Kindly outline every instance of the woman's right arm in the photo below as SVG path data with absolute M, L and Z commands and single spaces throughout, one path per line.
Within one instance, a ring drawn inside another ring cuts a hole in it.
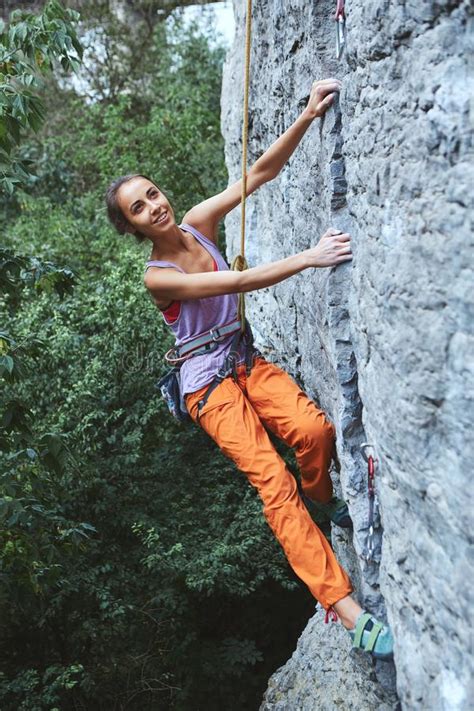
M 202 298 L 232 293 L 249 292 L 276 284 L 310 267 L 316 268 L 330 267 L 351 259 L 350 235 L 330 228 L 321 238 L 316 246 L 297 254 L 277 261 L 251 268 L 241 272 L 235 271 L 224 271 L 184 274 L 172 269 L 149 269 L 145 274 L 145 285 L 157 301 L 185 300 Z

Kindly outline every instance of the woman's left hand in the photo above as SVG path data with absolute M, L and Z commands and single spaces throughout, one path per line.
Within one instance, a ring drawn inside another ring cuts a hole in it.
M 322 117 L 333 102 L 336 92 L 340 91 L 342 85 L 340 81 L 334 78 L 323 80 L 318 80 L 313 82 L 308 103 L 305 112 L 310 115 L 311 118 Z

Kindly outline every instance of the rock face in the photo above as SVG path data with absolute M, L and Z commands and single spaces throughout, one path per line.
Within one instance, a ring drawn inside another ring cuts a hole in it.
M 319 613 L 310 621 L 291 660 L 272 677 L 261 710 L 404 709 L 464 711 L 469 707 L 470 602 L 474 574 L 468 558 L 472 520 L 469 487 L 474 454 L 469 426 L 473 410 L 473 364 L 472 214 L 471 187 L 474 183 L 469 106 L 473 93 L 469 67 L 468 3 L 451 0 L 428 0 L 423 3 L 353 0 L 347 5 L 347 45 L 341 60 L 335 60 L 334 3 L 326 0 L 254 0 L 248 164 L 252 164 L 296 119 L 315 79 L 337 76 L 344 84 L 339 99 L 322 120 L 315 120 L 277 178 L 261 187 L 247 202 L 247 258 L 250 266 L 277 260 L 314 245 L 330 225 L 351 233 L 353 260 L 332 269 L 307 270 L 275 286 L 247 295 L 248 313 L 261 349 L 296 377 L 336 424 L 341 472 L 334 481 L 348 503 L 355 526 L 353 535 L 337 534 L 333 543 L 339 559 L 352 577 L 360 604 L 391 624 L 396 641 L 394 664 L 374 664 L 365 654 L 350 650 L 350 640 L 341 625 L 322 625 Z M 237 32 L 226 62 L 222 98 L 222 123 L 230 182 L 240 179 L 245 3 L 234 1 Z M 376 460 L 377 513 L 374 561 L 365 561 L 368 515 L 367 468 L 360 451 L 361 442 L 371 442 Z M 239 252 L 240 209 L 227 216 L 228 258 Z

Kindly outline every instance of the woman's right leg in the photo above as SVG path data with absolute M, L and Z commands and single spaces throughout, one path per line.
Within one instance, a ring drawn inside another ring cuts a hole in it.
M 349 577 L 339 564 L 330 545 L 309 514 L 298 493 L 295 479 L 273 446 L 258 416 L 237 383 L 230 378 L 226 378 L 211 394 L 199 417 L 199 423 L 225 453 L 247 477 L 251 484 L 256 487 L 263 502 L 263 514 L 283 548 L 286 556 L 295 573 L 304 581 L 314 596 L 326 610 L 335 603 L 348 596 L 353 590 Z M 207 388 L 206 385 L 200 390 L 185 397 L 187 406 L 193 420 L 197 422 L 197 403 Z

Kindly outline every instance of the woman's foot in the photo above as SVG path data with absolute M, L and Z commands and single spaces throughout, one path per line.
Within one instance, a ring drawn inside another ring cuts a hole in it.
M 358 648 L 371 654 L 374 658 L 387 661 L 393 658 L 393 650 L 394 642 L 392 633 L 389 626 L 380 622 L 374 617 L 360 607 L 350 596 L 346 597 L 334 604 L 332 608 L 338 615 L 342 623 L 348 631 L 353 643 L 353 648 Z
M 359 604 L 349 595 L 348 595 L 332 605 L 333 609 L 335 610 L 342 624 L 349 630 L 354 628 L 357 619 L 363 611 Z
M 330 519 L 337 526 L 345 528 L 352 528 L 353 524 L 349 514 L 348 506 L 344 500 L 333 496 L 329 502 L 325 504 L 322 504 L 316 501 L 316 507 L 320 508 Z
M 322 516 L 328 519 L 338 526 L 344 528 L 352 528 L 353 524 L 349 514 L 348 507 L 345 501 L 334 496 L 326 503 L 314 501 L 307 496 L 300 487 L 300 494 L 310 514 L 315 514 L 316 520 Z
M 349 630 L 349 634 L 353 642 L 352 647 L 360 649 L 369 653 L 375 658 L 384 661 L 390 661 L 393 657 L 394 639 L 389 626 L 379 621 L 368 612 L 363 612 L 358 619 L 353 630 Z

